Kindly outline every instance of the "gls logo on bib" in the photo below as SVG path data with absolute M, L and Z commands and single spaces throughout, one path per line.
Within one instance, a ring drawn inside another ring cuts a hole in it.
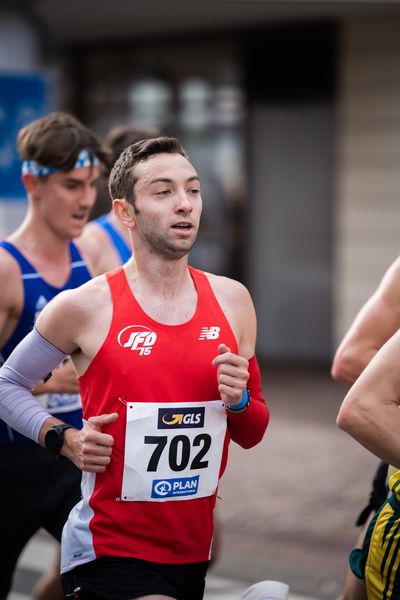
M 130 325 L 120 331 L 117 338 L 118 343 L 121 347 L 130 349 L 132 351 L 137 351 L 140 356 L 149 355 L 157 339 L 157 334 L 145 326 L 137 325 Z
M 204 407 L 178 407 L 176 406 L 172 408 L 160 408 L 158 411 L 158 429 L 194 428 L 204 428 L 205 411 Z

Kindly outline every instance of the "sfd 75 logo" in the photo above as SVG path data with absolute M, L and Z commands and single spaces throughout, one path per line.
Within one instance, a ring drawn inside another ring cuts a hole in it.
M 122 347 L 138 352 L 140 356 L 150 355 L 157 338 L 157 334 L 148 328 L 140 325 L 130 325 L 121 330 L 118 335 L 118 344 Z

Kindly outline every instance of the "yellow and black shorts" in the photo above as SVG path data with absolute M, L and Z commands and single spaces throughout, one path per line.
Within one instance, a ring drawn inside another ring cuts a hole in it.
M 365 580 L 368 600 L 400 600 L 400 471 L 390 477 L 389 484 L 391 495 L 384 503 L 378 511 L 369 526 L 361 549 L 356 549 L 351 552 L 349 561 L 351 569 L 358 578 Z

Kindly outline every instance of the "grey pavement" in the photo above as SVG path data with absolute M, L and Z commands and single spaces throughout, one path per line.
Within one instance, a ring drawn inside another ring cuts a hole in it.
M 263 580 L 279 580 L 290 584 L 290 600 L 334 600 L 339 592 L 349 551 L 353 546 L 358 531 L 353 525 L 357 515 L 368 499 L 371 482 L 378 460 L 336 427 L 334 420 L 347 388 L 332 382 L 326 368 L 263 368 L 263 388 L 271 413 L 271 421 L 264 440 L 255 448 L 246 451 L 232 443 L 228 467 L 220 486 L 217 505 L 217 517 L 220 524 L 221 538 L 219 557 L 209 573 L 205 600 L 239 600 L 241 593 L 253 583 Z M 54 545 L 44 534 L 40 533 L 30 545 L 22 558 L 15 580 L 15 590 L 8 600 L 28 600 L 30 586 L 52 557 Z
M 14 589 L 7 600 L 29 600 L 31 597 L 30 590 L 46 567 L 54 561 L 54 553 L 56 546 L 55 542 L 42 530 L 32 539 L 25 549 L 20 559 L 15 581 Z M 240 600 L 242 594 L 249 586 L 247 582 L 243 582 L 230 578 L 225 578 L 210 574 L 207 580 L 206 590 L 204 600 Z M 307 598 L 290 594 L 290 600 L 310 600 Z
M 20 559 L 13 590 L 8 599 L 9 600 L 29 600 L 31 597 L 30 591 L 34 583 L 45 569 L 47 565 L 51 564 L 54 559 L 54 555 L 56 544 L 45 531 L 41 531 L 32 539 L 25 549 Z M 225 578 L 210 574 L 207 580 L 206 590 L 204 600 L 240 600 L 242 594 L 249 586 L 247 582 L 243 582 L 230 578 Z M 310 600 L 307 598 L 290 594 L 290 600 Z

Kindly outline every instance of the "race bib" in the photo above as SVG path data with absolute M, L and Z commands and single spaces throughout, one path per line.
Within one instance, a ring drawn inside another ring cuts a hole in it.
M 127 403 L 127 414 L 124 464 L 121 501 L 157 501 L 182 500 L 205 497 L 213 494 L 217 487 L 227 423 L 225 407 L 221 400 L 204 402 L 172 403 Z
M 81 408 L 81 399 L 79 394 L 57 393 L 47 393 L 35 396 L 35 398 L 44 409 L 48 410 L 51 414 L 55 415 L 59 413 L 63 413 L 75 411 Z

